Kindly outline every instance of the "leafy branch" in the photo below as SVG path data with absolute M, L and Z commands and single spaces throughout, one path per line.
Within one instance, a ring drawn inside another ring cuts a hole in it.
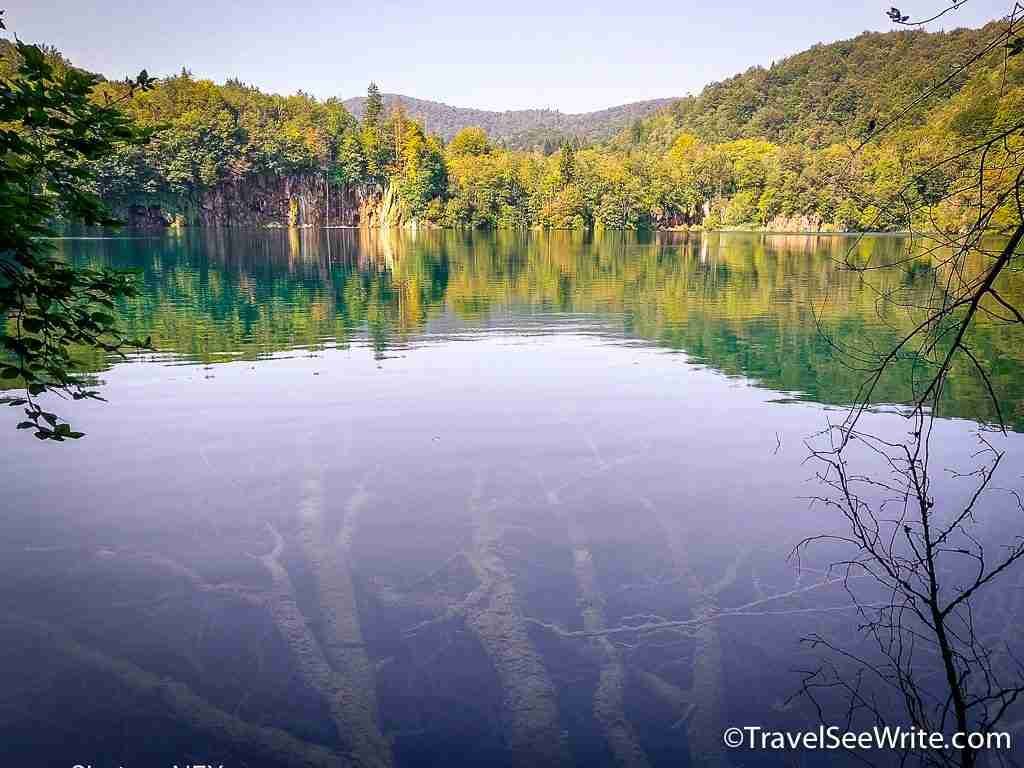
M 44 410 L 37 398 L 47 392 L 74 399 L 101 399 L 86 377 L 77 372 L 71 351 L 81 345 L 121 356 L 127 348 L 150 348 L 150 340 L 128 339 L 120 331 L 114 314 L 117 301 L 135 294 L 132 274 L 110 269 L 78 268 L 53 258 L 47 238 L 54 236 L 53 222 L 60 217 L 88 225 L 119 226 L 92 188 L 95 177 L 95 161 L 110 155 L 119 144 L 137 145 L 147 142 L 151 134 L 134 126 L 118 107 L 122 101 L 153 87 L 154 81 L 145 71 L 127 81 L 122 97 L 98 102 L 93 95 L 100 78 L 72 67 L 56 67 L 37 46 L 14 41 L 21 61 L 16 76 L 0 82 L 0 379 L 20 385 L 25 394 L 1 399 L 6 405 L 24 408 L 25 418 L 17 427 L 34 430 L 36 438 L 60 441 L 82 437 L 54 413 Z

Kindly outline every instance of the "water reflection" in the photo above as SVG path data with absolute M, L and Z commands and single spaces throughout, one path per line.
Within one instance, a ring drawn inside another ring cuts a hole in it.
M 579 236 L 323 233 L 191 232 L 181 238 L 61 242 L 67 257 L 142 268 L 146 290 L 122 312 L 135 331 L 152 334 L 162 355 L 103 368 L 105 403 L 83 403 L 74 413 L 86 440 L 57 450 L 0 427 L 6 512 L 0 519 L 0 726 L 7 753 L 27 764 L 153 765 L 158 764 L 423 766 L 428 765 L 787 765 L 788 754 L 736 754 L 721 748 L 721 730 L 732 724 L 796 730 L 816 721 L 813 711 L 788 699 L 809 659 L 798 638 L 811 632 L 850 634 L 854 623 L 842 587 L 824 581 L 817 562 L 798 572 L 785 558 L 798 538 L 836 523 L 808 505 L 804 439 L 828 417 L 819 402 L 841 402 L 856 378 L 818 342 L 812 306 L 831 332 L 882 339 L 891 332 L 861 288 L 828 258 L 850 244 L 841 238 L 593 238 Z M 1017 576 L 982 606 L 992 629 L 1018 644 L 1024 585 Z M 960 467 L 973 451 L 969 422 L 947 420 L 937 433 L 935 463 Z M 992 333 L 988 351 L 1006 382 L 1018 380 L 1018 352 Z M 993 498 L 978 536 L 999 539 L 1013 505 Z M 963 415 L 980 405 L 965 377 L 950 402 Z M 1007 473 L 1020 475 L 1020 435 L 1000 442 L 1010 448 Z M 912 292 L 920 285 L 912 272 L 878 277 Z M 869 414 L 872 427 L 903 429 L 892 414 Z M 957 478 L 941 476 L 935 493 L 956 490 Z M 895 249 L 899 241 L 879 238 L 861 247 Z M 783 390 L 808 399 L 781 406 Z
M 380 360 L 408 346 L 446 341 L 456 334 L 501 330 L 585 333 L 640 340 L 682 352 L 727 374 L 748 377 L 771 389 L 824 403 L 849 403 L 866 375 L 835 348 L 883 350 L 908 331 L 914 318 L 878 297 L 909 303 L 933 300 L 934 275 L 928 260 L 862 275 L 840 266 L 852 250 L 854 261 L 897 262 L 908 244 L 903 238 L 726 234 L 709 236 L 511 232 L 485 233 L 291 230 L 275 231 L 203 230 L 165 238 L 59 241 L 65 257 L 143 270 L 144 295 L 122 309 L 127 327 L 142 338 L 150 334 L 159 349 L 189 361 L 253 360 L 293 350 L 314 350 L 368 340 Z M 983 316 L 972 347 L 994 373 L 994 383 L 1005 398 L 1004 413 L 1017 428 L 1024 426 L 1024 353 L 1011 335 Z M 946 390 L 946 414 L 984 420 L 993 418 L 981 380 L 966 366 L 956 371 Z M 881 403 L 906 402 L 912 369 L 909 362 L 881 383 L 874 397 Z M 1002 290 L 1011 297 L 1024 293 L 1024 280 L 1013 277 Z

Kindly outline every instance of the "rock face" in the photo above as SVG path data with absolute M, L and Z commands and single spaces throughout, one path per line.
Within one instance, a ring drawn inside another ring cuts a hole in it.
M 289 175 L 260 174 L 235 181 L 222 183 L 189 196 L 161 204 L 131 202 L 111 203 L 114 213 L 130 226 L 149 229 L 176 226 L 262 227 L 343 226 L 386 227 L 399 226 L 404 223 L 400 204 L 393 188 L 378 189 L 359 186 L 328 185 L 322 173 Z M 658 230 L 683 229 L 702 226 L 710 211 L 710 205 L 704 204 L 684 212 L 654 211 L 651 223 Z M 776 216 L 762 230 L 772 232 L 836 232 L 834 225 L 812 216 Z
M 170 226 L 174 220 L 157 205 L 149 206 L 134 204 L 117 209 L 120 218 L 129 226 L 139 228 L 160 228 Z
M 130 203 L 112 206 L 116 213 L 131 226 L 151 228 L 165 227 L 176 223 L 193 226 L 316 226 L 335 225 L 354 226 L 367 223 L 380 195 L 374 190 L 327 184 L 323 174 L 274 175 L 261 174 L 236 181 L 224 182 L 188 197 L 157 205 Z
M 705 217 L 705 212 L 702 206 L 695 206 L 689 210 L 684 212 L 676 211 L 658 211 L 653 217 L 653 225 L 660 230 L 683 229 L 702 225 Z
M 823 232 L 836 231 L 836 227 L 815 216 L 805 215 L 801 216 L 777 216 L 770 220 L 765 228 L 768 232 Z

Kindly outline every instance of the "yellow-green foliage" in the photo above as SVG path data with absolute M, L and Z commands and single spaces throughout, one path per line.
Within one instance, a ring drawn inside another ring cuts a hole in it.
M 256 174 L 330 173 L 337 182 L 380 194 L 391 188 L 398 222 L 416 219 L 454 227 L 530 228 L 761 227 L 839 230 L 902 230 L 914 225 L 951 230 L 969 223 L 977 200 L 959 189 L 980 170 L 979 154 L 962 151 L 1018 124 L 1024 109 L 1024 56 L 1010 56 L 999 46 L 964 73 L 947 75 L 1000 32 L 997 22 L 982 29 L 933 34 L 918 32 L 869 33 L 852 40 L 818 46 L 766 68 L 752 69 L 641 120 L 604 145 L 584 146 L 568 140 L 552 153 L 511 151 L 491 140 L 480 127 L 463 127 L 446 146 L 397 107 L 386 115 L 379 91 L 371 84 L 362 122 L 357 124 L 337 99 L 320 102 L 307 95 L 272 96 L 233 80 L 221 86 L 183 73 L 134 98 L 126 108 L 139 124 L 160 129 L 150 146 L 124 150 L 100 168 L 99 192 L 119 202 L 157 202 L 180 199 L 220 184 L 243 182 Z M 986 155 L 984 175 L 989 189 L 1005 189 L 1020 169 L 1021 134 L 1019 129 Z M 1008 198 L 991 224 L 1006 228 L 1018 214 Z M 942 83 L 926 100 L 917 97 L 930 83 Z M 935 167 L 939 160 L 960 154 L 960 161 Z

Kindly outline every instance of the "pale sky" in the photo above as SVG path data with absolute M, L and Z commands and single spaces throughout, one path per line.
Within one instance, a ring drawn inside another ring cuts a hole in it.
M 792 0 L 700 3 L 686 0 L 556 2 L 531 0 L 500 4 L 460 0 L 444 3 L 305 0 L 297 5 L 256 0 L 102 0 L 5 0 L 7 26 L 24 40 L 53 44 L 79 66 L 118 78 L 145 68 L 156 77 L 189 68 L 195 75 L 219 81 L 234 76 L 270 92 L 291 93 L 301 89 L 320 97 L 362 95 L 371 78 L 385 91 L 483 109 L 557 108 L 567 112 L 586 111 L 649 98 L 681 96 L 757 64 L 765 65 L 815 44 L 853 37 L 865 30 L 891 30 L 885 11 L 895 1 L 906 15 L 923 15 L 945 5 L 944 0 L 877 0 L 846 2 Z M 1013 0 L 972 0 L 930 28 L 977 26 L 1008 12 Z

